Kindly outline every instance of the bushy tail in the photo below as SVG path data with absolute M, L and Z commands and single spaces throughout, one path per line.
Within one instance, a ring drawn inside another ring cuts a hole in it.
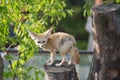
M 73 60 L 75 64 L 79 64 L 80 62 L 80 56 L 78 48 L 76 46 L 72 46 L 70 53 L 71 53 L 72 59 Z

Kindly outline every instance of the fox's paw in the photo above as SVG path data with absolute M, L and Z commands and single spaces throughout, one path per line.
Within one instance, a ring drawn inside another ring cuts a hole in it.
M 63 64 L 58 63 L 54 65 L 58 66 L 61 66 Z
M 68 65 L 71 65 L 72 64 L 71 59 L 68 63 Z
M 46 63 L 46 65 L 51 65 L 55 62 L 48 62 L 50 63 Z
M 52 65 L 52 63 L 46 63 L 46 65 Z

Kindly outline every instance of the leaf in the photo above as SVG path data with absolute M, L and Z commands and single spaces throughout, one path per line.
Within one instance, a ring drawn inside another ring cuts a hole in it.
M 19 61 L 13 61 L 12 63 L 12 67 L 13 69 L 17 68 L 17 62 Z
M 54 19 L 55 18 L 51 18 L 50 22 L 53 23 Z
M 0 8 L 0 13 L 4 14 L 8 13 L 8 9 L 7 8 L 5 5 L 1 5 Z
M 73 16 L 73 10 L 67 10 L 67 13 L 71 16 Z
M 26 62 L 23 60 L 19 60 L 19 63 L 17 64 L 22 65 Z
M 8 54 L 10 55 L 5 55 L 5 59 L 9 60 L 13 59 L 13 55 Z
M 14 74 L 14 72 L 12 71 L 4 71 L 4 77 L 7 78 L 12 78 Z
M 83 16 L 86 17 L 87 17 L 87 10 L 85 9 L 83 13 Z

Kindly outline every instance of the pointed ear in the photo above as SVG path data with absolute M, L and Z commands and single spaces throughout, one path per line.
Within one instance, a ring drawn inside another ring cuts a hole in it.
M 37 34 L 34 33 L 29 31 L 30 30 L 27 30 L 29 34 L 30 37 L 34 40 Z
M 49 38 L 52 33 L 52 26 L 50 29 L 43 33 L 47 36 L 44 37 Z

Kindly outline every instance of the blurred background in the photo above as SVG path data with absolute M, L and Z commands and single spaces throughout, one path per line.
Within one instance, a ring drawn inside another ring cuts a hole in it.
M 92 24 L 90 15 L 91 11 L 91 7 L 94 5 L 95 1 L 95 0 L 63 0 L 66 3 L 64 4 L 63 2 L 59 3 L 60 1 L 58 0 L 58 2 L 53 0 L 44 1 L 41 0 L 43 4 L 41 4 L 40 1 L 38 0 L 33 0 L 37 2 L 33 2 L 32 0 L 17 0 L 9 0 L 4 0 L 0 1 L 0 8 L 1 12 L 0 17 L 0 38 L 1 36 L 0 43 L 0 52 L 2 56 L 6 55 L 7 54 L 6 58 L 3 58 L 4 64 L 5 65 L 4 70 L 4 76 L 5 80 L 12 80 L 14 77 L 19 80 L 19 78 L 23 79 L 24 80 L 44 80 L 43 66 L 45 62 L 49 57 L 49 54 L 45 54 L 36 52 L 35 51 L 39 49 L 29 37 L 27 32 L 26 29 L 29 29 L 34 32 L 38 33 L 43 32 L 47 29 L 51 27 L 51 26 L 55 28 L 54 31 L 57 32 L 65 32 L 73 35 L 77 41 L 77 45 L 79 50 L 82 51 L 84 50 L 89 52 L 92 51 L 93 53 L 93 43 Z M 90 65 L 92 60 L 92 54 L 81 54 L 81 59 L 80 57 L 81 62 L 80 64 L 76 66 L 76 67 L 80 80 L 87 80 L 88 74 L 90 69 Z M 118 0 L 97 0 L 96 1 L 100 1 L 105 4 L 115 3 L 115 1 L 119 3 L 120 1 Z M 14 51 L 18 50 L 21 52 L 17 52 L 13 54 L 9 54 L 7 51 L 10 49 Z M 57 12 L 55 13 L 50 12 L 49 7 L 55 11 Z M 58 53 L 57 58 L 57 59 L 61 59 L 61 58 Z M 59 12 L 59 8 L 61 8 L 61 13 Z M 41 11 L 38 9 L 37 11 L 37 7 L 41 9 Z M 39 7 L 38 3 L 42 5 Z M 66 4 L 68 6 L 62 7 Z M 57 4 L 57 9 L 55 4 L 54 3 L 54 1 L 56 5 Z M 89 43 L 89 40 L 91 40 L 91 43 Z M 54 6 L 52 8 L 51 4 L 52 5 Z M 3 52 L 6 51 L 6 54 Z M 65 13 L 64 11 L 63 9 L 65 9 Z M 37 79 L 34 78 L 38 77 L 37 78 Z M 50 3 L 51 5 L 48 4 Z M 38 78 L 40 77 L 41 79 Z

